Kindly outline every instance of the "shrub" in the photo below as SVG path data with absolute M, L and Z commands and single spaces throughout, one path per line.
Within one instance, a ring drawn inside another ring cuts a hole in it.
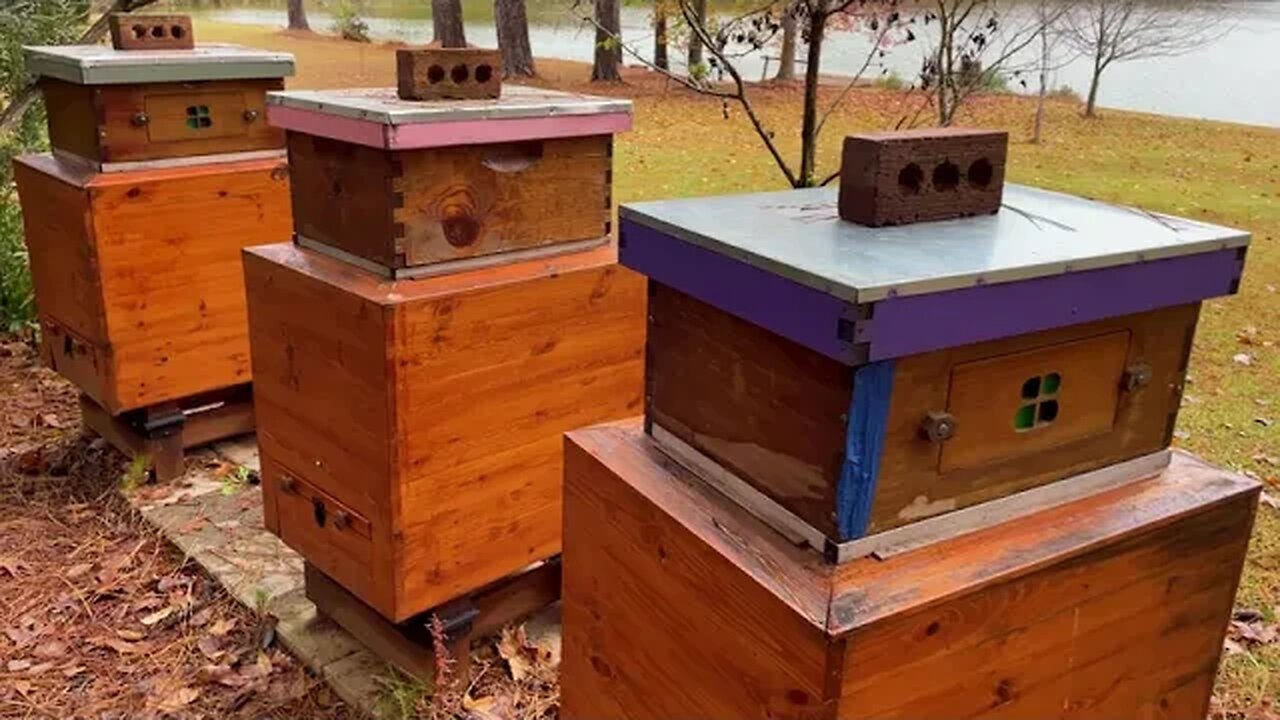
M 367 43 L 371 41 L 368 32 L 368 25 L 360 14 L 360 9 L 356 3 L 351 0 L 339 0 L 334 7 L 334 20 L 333 31 L 344 39 Z
M 882 89 L 893 90 L 903 90 L 907 85 L 903 78 L 893 71 L 888 71 L 887 73 L 880 76 L 873 82 L 874 86 Z
M 35 307 L 27 254 L 23 239 L 22 216 L 11 174 L 11 158 L 17 154 L 47 149 L 43 107 L 38 102 L 9 135 L 0 139 L 0 331 L 14 332 L 34 325 Z M 21 47 L 28 44 L 62 44 L 73 41 L 81 32 L 89 7 L 88 0 L 9 0 L 0 4 L 0 106 L 22 92 L 28 83 Z

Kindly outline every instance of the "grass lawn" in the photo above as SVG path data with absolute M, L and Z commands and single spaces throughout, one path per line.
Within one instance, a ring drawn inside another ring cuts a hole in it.
M 1280 295 L 1280 130 L 1112 111 L 1097 120 L 1082 120 L 1077 104 L 1064 99 L 1049 102 L 1042 145 L 1029 144 L 1033 102 L 1013 96 L 978 97 L 963 114 L 962 124 L 1009 129 L 1011 135 L 1010 180 L 1248 229 L 1255 235 L 1240 295 L 1206 303 L 1197 338 L 1178 443 L 1218 463 L 1256 475 L 1280 494 Z M 635 98 L 635 130 L 619 139 L 614 173 L 617 201 L 784 188 L 786 184 L 738 108 L 692 95 L 642 71 L 629 72 L 624 85 L 598 86 L 588 83 L 589 68 L 576 63 L 540 60 L 541 84 Z M 355 44 L 307 34 L 289 34 L 256 27 L 201 23 L 197 29 L 201 41 L 226 41 L 292 52 L 297 56 L 299 73 L 289 84 L 294 88 L 393 85 L 394 65 L 391 46 Z M 850 131 L 888 128 L 915 103 L 898 91 L 858 89 L 828 123 L 819 152 L 820 177 L 837 169 L 840 139 Z M 1268 622 L 1275 622 L 1280 602 L 1280 509 L 1262 507 L 1237 604 L 1262 612 Z M 1226 658 L 1217 695 L 1223 708 L 1247 708 L 1267 699 L 1280 700 L 1280 645 L 1270 643 Z M 757 94 L 760 111 L 790 157 L 798 157 L 799 87 L 763 88 Z

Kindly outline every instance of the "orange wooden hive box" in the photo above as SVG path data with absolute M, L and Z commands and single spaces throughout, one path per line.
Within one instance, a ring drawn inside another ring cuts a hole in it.
M 1237 292 L 1250 237 L 1240 230 L 1140 212 L 1026 187 L 982 188 L 1003 197 L 996 215 L 884 228 L 841 221 L 833 188 L 630 204 L 621 208 L 621 263 L 649 275 L 645 423 L 573 432 L 566 450 L 562 718 L 729 718 L 1201 718 L 1205 714 L 1258 499 L 1259 485 L 1170 448 L 1201 300 Z M 951 216 L 964 199 L 925 197 L 913 208 L 908 193 L 893 199 L 895 218 Z M 942 143 L 923 147 L 920 160 L 962 161 Z M 912 162 L 907 147 L 892 162 Z
M 630 106 L 550 92 L 518 92 L 497 102 L 504 112 L 481 117 L 466 103 L 405 103 L 380 90 L 376 106 L 410 116 L 386 125 L 369 111 L 360 122 L 345 114 L 352 104 L 369 110 L 370 93 L 285 93 L 270 98 L 271 121 L 288 128 L 290 153 L 306 154 L 323 174 L 294 185 L 298 243 L 250 249 L 245 259 L 267 526 L 319 571 L 390 622 L 403 622 L 557 555 L 560 546 L 561 434 L 576 427 L 640 412 L 645 297 L 643 279 L 616 264 L 616 249 L 605 236 L 610 163 L 597 157 L 579 167 L 593 175 L 582 191 L 551 147 L 609 146 L 611 134 L 630 125 Z M 478 195 L 468 189 L 496 186 L 505 211 L 475 216 L 476 245 L 455 246 L 438 230 L 452 221 L 435 213 L 441 198 Z M 394 169 L 398 180 L 359 185 L 353 178 L 377 168 Z M 592 217 L 585 248 L 581 224 L 557 221 L 561 215 Z M 410 227 L 420 228 L 408 254 L 396 250 Z M 456 157 L 457 163 L 414 161 L 425 152 Z M 586 208 L 562 200 L 583 193 L 602 206 Z M 388 223 L 353 223 L 353 217 L 374 211 Z M 395 187 L 419 188 L 411 202 L 396 195 Z M 320 204 L 305 188 L 337 192 Z
M 193 50 L 122 51 L 100 46 L 27 47 L 28 68 L 38 75 L 47 100 L 52 153 L 23 156 L 14 162 L 40 316 L 43 361 L 80 387 L 86 423 L 127 452 L 148 455 L 162 476 L 181 472 L 182 448 L 253 428 L 247 393 L 251 378 L 240 248 L 289 237 L 288 171 L 282 151 L 283 135 L 260 119 L 267 89 L 279 87 L 292 68 L 292 56 L 225 46 L 201 46 Z

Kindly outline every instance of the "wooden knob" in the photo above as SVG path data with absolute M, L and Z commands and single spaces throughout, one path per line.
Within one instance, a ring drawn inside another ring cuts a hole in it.
M 349 527 L 351 523 L 351 518 L 348 512 L 340 510 L 334 513 L 332 517 L 333 526 L 337 529 L 345 529 Z
M 1151 382 L 1153 375 L 1152 369 L 1149 364 L 1139 363 L 1130 366 L 1126 368 L 1122 379 L 1122 385 L 1125 390 L 1129 392 L 1133 392 L 1146 386 Z
M 954 437 L 957 427 L 957 421 L 950 413 L 935 411 L 927 414 L 921 425 L 921 432 L 926 438 L 935 443 L 944 442 Z
M 252 123 L 256 121 L 259 116 L 259 112 L 255 109 L 246 109 L 243 114 L 244 121 L 247 123 Z
M 149 115 L 143 111 L 139 111 L 134 114 L 131 119 L 131 124 L 137 127 L 143 127 L 149 124 L 150 120 Z
M 280 479 L 280 486 L 282 491 L 291 493 L 297 491 L 297 480 L 289 475 L 282 475 Z

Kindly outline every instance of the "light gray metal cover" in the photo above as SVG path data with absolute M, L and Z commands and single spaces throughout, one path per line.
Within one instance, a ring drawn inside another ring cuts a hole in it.
M 624 113 L 632 114 L 631 100 L 609 98 L 538 88 L 507 84 L 502 87 L 501 97 L 497 99 L 447 100 L 441 101 L 406 101 L 398 97 L 395 88 L 373 88 L 274 92 L 268 94 L 267 104 L 300 109 L 379 123 L 392 126 L 485 119 L 507 119 L 561 116 L 579 116 Z
M 1249 232 L 1095 201 L 1011 183 L 1005 187 L 1002 210 L 993 215 L 874 229 L 839 219 L 836 188 L 827 188 L 631 203 L 620 206 L 619 216 L 852 302 L 871 302 L 893 295 L 925 294 L 989 283 L 1020 280 L 1244 246 L 1250 242 Z
M 103 45 L 31 46 L 24 48 L 27 71 L 36 75 L 54 78 L 81 85 L 100 85 L 134 83 L 157 83 L 214 80 L 279 78 L 294 75 L 294 57 L 288 53 L 264 51 L 230 44 L 199 44 L 191 50 L 119 50 Z

